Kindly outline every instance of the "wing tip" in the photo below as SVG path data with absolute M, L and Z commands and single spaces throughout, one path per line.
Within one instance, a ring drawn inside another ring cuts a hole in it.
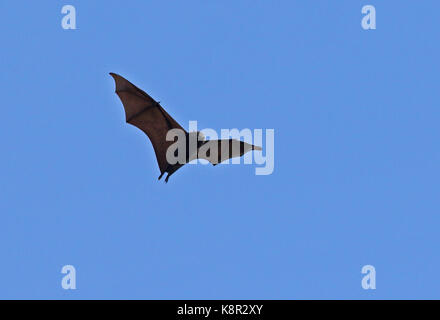
M 125 82 L 129 82 L 127 80 L 118 74 L 111 72 L 109 72 L 109 75 L 114 79 L 115 83 L 115 91 L 116 93 L 121 89 L 123 88 Z

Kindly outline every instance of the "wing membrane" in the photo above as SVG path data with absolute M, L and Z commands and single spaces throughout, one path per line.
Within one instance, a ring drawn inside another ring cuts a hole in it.
M 144 132 L 149 138 L 153 146 L 161 173 L 165 171 L 168 165 L 166 158 L 166 151 L 173 141 L 166 141 L 166 136 L 169 130 L 174 129 L 180 129 L 186 132 L 160 105 L 160 104 L 143 91 L 124 78 L 114 73 L 109 73 L 115 80 L 116 87 L 115 91 L 119 97 L 124 107 L 126 119 L 126 122 L 135 126 Z

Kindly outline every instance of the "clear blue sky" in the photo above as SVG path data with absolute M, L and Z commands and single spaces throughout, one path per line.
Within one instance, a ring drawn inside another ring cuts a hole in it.
M 71 1 L 1 1 L 0 8 L 1 125 L 0 130 L 0 298 L 50 298 L 219 299 L 223 298 L 270 299 L 325 298 L 362 299 L 395 298 L 439 298 L 439 180 L 439 66 L 439 1 L 183 1 L 165 4 L 161 1 Z M 270 176 L 255 176 L 255 165 L 227 166 L 187 166 L 175 173 L 168 184 L 157 181 L 159 171 L 151 144 L 141 131 L 125 123 L 123 108 L 114 91 L 114 83 L 108 72 L 120 73 L 157 99 L 175 119 L 187 127 L 189 120 L 197 120 L 201 128 L 275 128 L 275 172 Z M 361 28 L 361 8 L 368 3 L 377 6 L 377 30 L 366 31 Z M 61 29 L 61 6 L 72 3 L 77 9 L 77 30 Z M 77 289 L 68 291 L 61 289 L 62 265 L 75 265 L 77 273 Z M 361 289 L 361 268 L 368 263 L 377 268 L 376 290 Z

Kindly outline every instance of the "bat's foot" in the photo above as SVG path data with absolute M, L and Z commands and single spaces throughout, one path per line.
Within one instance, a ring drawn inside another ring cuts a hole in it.
M 184 165 L 182 164 L 177 164 L 173 165 L 168 165 L 168 166 L 164 172 L 163 172 L 159 178 L 160 180 L 160 178 L 165 172 L 168 173 L 165 179 L 165 183 L 167 183 L 171 175 L 175 172 L 181 167 Z
M 160 180 L 164 174 L 166 172 L 161 173 L 161 174 L 158 178 L 158 180 Z

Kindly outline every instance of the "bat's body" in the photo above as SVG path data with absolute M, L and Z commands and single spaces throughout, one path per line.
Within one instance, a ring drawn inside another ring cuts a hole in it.
M 235 139 L 221 140 L 211 140 L 205 141 L 198 131 L 195 136 L 196 146 L 193 152 L 190 147 L 191 133 L 186 132 L 161 106 L 159 102 L 156 101 L 143 91 L 122 77 L 113 73 L 109 74 L 114 78 L 116 85 L 116 92 L 123 104 L 127 122 L 139 128 L 148 136 L 152 143 L 154 149 L 161 174 L 160 173 L 159 180 L 166 172 L 168 174 L 165 180 L 167 183 L 170 176 L 185 164 L 195 159 L 200 158 L 206 159 L 215 165 L 225 160 L 242 155 L 251 150 L 261 150 L 261 148 Z M 185 161 L 174 164 L 170 164 L 167 160 L 167 149 L 176 142 L 174 141 L 167 141 L 166 137 L 168 132 L 173 129 L 178 129 L 186 135 L 185 157 Z

